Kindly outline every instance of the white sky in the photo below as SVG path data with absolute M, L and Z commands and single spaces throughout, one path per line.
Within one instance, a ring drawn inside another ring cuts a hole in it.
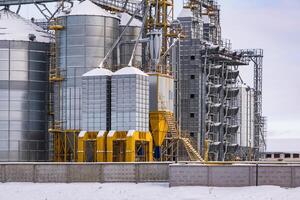
M 293 138 L 295 137 L 300 138 L 300 92 L 299 88 L 300 84 L 299 76 L 300 72 L 300 60 L 298 55 L 300 42 L 300 11 L 300 0 L 254 0 L 250 1 L 232 0 L 220 0 L 222 7 L 222 14 L 223 32 L 225 36 L 232 39 L 234 48 L 263 48 L 265 55 L 264 61 L 263 90 L 263 109 L 264 113 L 268 118 L 268 132 L 269 137 Z

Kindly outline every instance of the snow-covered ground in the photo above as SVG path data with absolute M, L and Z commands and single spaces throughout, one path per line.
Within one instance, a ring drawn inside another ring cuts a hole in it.
M 168 199 L 173 200 L 250 200 L 300 200 L 300 188 L 288 189 L 275 186 L 246 187 L 238 188 L 225 188 L 203 187 L 175 187 L 169 188 L 168 184 L 164 183 L 145 183 L 141 184 L 127 183 L 107 183 L 103 184 L 97 183 L 73 183 L 69 184 L 39 183 L 0 183 L 0 200 L 128 200 L 164 200 Z

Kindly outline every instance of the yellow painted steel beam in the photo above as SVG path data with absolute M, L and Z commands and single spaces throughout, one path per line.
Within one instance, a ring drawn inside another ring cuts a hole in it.
M 138 141 L 142 141 L 147 143 L 146 147 L 144 150 L 144 155 L 146 159 L 144 159 L 148 162 L 149 161 L 153 161 L 153 142 L 152 137 L 150 132 L 143 132 L 131 130 L 131 131 L 128 132 L 126 140 L 126 158 L 125 156 L 126 162 L 135 162 L 136 160 L 136 153 L 137 155 L 136 148 L 136 144 Z
M 150 132 L 144 132 L 136 131 L 132 130 L 134 131 L 127 131 L 129 132 L 123 131 L 111 131 L 107 134 L 106 155 L 107 159 L 105 160 L 108 162 L 135 162 L 136 160 L 136 153 L 137 155 L 136 148 L 137 142 L 144 142 L 146 143 L 146 147 L 144 150 L 145 161 L 153 161 L 153 141 L 152 136 Z M 125 157 L 124 161 L 122 155 L 119 155 L 119 152 L 113 152 L 117 150 L 125 150 Z M 118 155 L 118 157 L 114 159 L 114 155 Z
M 126 141 L 126 138 L 127 132 L 108 131 L 110 132 L 107 135 L 107 150 L 106 152 L 107 162 L 111 162 L 115 161 L 113 159 L 113 155 L 114 141 L 118 140 L 122 140 Z
M 205 140 L 205 147 L 204 145 L 205 149 L 204 158 L 205 162 L 208 162 L 209 158 L 209 147 L 210 141 L 209 140 Z
M 78 136 L 78 142 L 77 140 L 78 146 L 77 144 L 78 148 L 77 152 L 78 156 L 77 162 L 86 162 L 86 142 L 91 140 L 96 141 L 97 136 L 97 132 L 93 132 L 81 131 Z M 94 153 L 96 156 L 96 151 Z
M 97 136 L 96 143 L 97 148 L 96 153 L 97 151 L 96 161 L 99 162 L 106 162 L 107 160 L 106 156 L 107 148 L 107 136 L 108 132 L 106 131 L 99 131 Z

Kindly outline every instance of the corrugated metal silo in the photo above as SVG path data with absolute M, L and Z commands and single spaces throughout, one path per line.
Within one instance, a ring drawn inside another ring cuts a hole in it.
M 123 67 L 127 67 L 131 57 L 134 48 L 135 42 L 133 41 L 137 40 L 142 26 L 142 22 L 141 21 L 137 19 L 133 19 L 129 26 L 125 32 L 124 36 L 123 36 L 119 45 L 119 69 Z M 139 67 L 140 68 L 142 64 L 142 44 L 138 44 L 135 54 L 133 62 L 133 66 Z M 121 15 L 120 28 L 120 33 L 123 31 L 131 17 L 130 15 L 126 13 L 122 13 Z
M 106 131 L 110 131 L 110 121 L 111 115 L 110 111 L 111 103 L 110 96 L 111 98 L 111 79 L 112 71 L 102 68 L 97 68 L 85 73 L 82 77 L 82 97 L 81 126 L 82 130 L 90 132 Z
M 41 28 L 22 18 L 13 12 L 6 10 L 1 10 L 0 13 L 0 103 L 0 161 L 32 161 L 47 160 L 47 142 L 48 138 L 47 105 L 48 92 L 49 46 L 50 38 L 48 34 L 43 32 Z
M 86 0 L 73 7 L 71 12 L 68 15 L 59 17 L 58 22 L 65 27 L 63 30 L 59 31 L 57 40 L 58 52 L 58 65 L 60 68 L 61 74 L 64 78 L 62 84 L 59 117 L 56 111 L 56 120 L 62 122 L 62 128 L 65 130 L 80 130 L 80 116 L 81 108 L 80 104 L 81 96 L 81 76 L 88 71 L 93 69 L 103 58 L 119 35 L 119 19 L 115 16 L 107 12 L 90 1 Z M 108 61 L 108 66 L 115 66 L 117 61 L 116 53 L 113 53 L 113 55 Z
M 138 69 L 134 67 L 126 67 L 121 69 L 114 73 L 112 77 L 111 110 L 111 130 L 120 131 L 127 131 L 131 130 L 144 131 L 149 131 L 149 79 L 147 74 Z

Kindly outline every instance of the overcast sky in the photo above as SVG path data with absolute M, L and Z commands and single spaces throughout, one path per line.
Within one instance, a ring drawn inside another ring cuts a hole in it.
M 231 39 L 234 48 L 238 49 L 243 48 L 263 48 L 265 56 L 264 61 L 263 90 L 263 113 L 268 119 L 268 134 L 269 138 L 300 138 L 300 43 L 300 0 L 218 0 L 222 10 L 221 14 L 223 37 Z M 182 0 L 175 0 L 175 9 L 177 14 L 181 10 L 182 4 Z M 33 13 L 31 9 L 25 8 L 22 13 L 28 18 Z M 244 74 L 245 80 L 249 80 L 253 72 L 250 67 L 247 75 Z

